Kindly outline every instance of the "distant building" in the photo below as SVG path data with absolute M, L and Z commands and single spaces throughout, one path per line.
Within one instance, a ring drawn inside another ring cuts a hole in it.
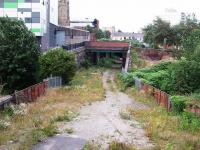
M 184 23 L 189 19 L 190 20 L 197 21 L 195 13 L 188 13 L 182 12 L 181 15 L 181 22 Z
M 115 33 L 115 26 L 111 26 L 113 27 L 103 27 L 102 30 L 104 31 L 108 31 L 112 34 L 113 33 Z
M 117 40 L 121 41 L 126 40 L 138 40 L 139 42 L 143 42 L 144 40 L 144 35 L 141 33 L 134 33 L 120 32 L 116 32 L 111 34 L 111 39 L 113 40 Z

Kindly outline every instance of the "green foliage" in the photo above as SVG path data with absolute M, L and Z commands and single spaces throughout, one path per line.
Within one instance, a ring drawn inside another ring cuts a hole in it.
M 200 67 L 199 63 L 194 61 L 181 60 L 173 63 L 171 62 L 163 62 L 154 66 L 150 68 L 140 69 L 132 73 L 131 72 L 132 77 L 137 77 L 143 79 L 148 83 L 168 93 L 169 94 L 185 94 L 194 92 L 196 90 L 200 89 L 200 77 L 199 79 L 200 73 Z
M 153 23 L 148 25 L 143 29 L 144 35 L 144 41 L 152 45 L 152 47 L 156 48 L 160 45 L 164 45 L 164 44 L 176 46 L 176 49 L 178 49 L 182 46 L 185 48 L 183 49 L 187 51 L 185 52 L 189 52 L 193 51 L 196 46 L 195 44 L 199 36 L 199 34 L 194 30 L 198 29 L 199 31 L 200 27 L 200 26 L 196 20 L 197 19 L 191 20 L 193 19 L 186 19 L 188 20 L 184 23 L 180 23 L 176 25 L 172 26 L 167 22 L 159 18 L 157 18 L 157 19 L 153 21 Z M 192 40 L 192 36 L 194 37 Z M 166 42 L 164 42 L 165 40 L 166 38 Z
M 32 32 L 28 30 L 23 21 L 20 21 L 15 19 L 11 19 L 6 17 L 7 18 L 0 18 L 0 51 L 1 49 L 0 56 L 0 79 L 1 77 L 4 85 L 5 83 L 4 90 L 10 93 L 14 91 L 15 90 L 19 90 L 24 88 L 35 83 L 36 81 L 36 74 L 37 66 L 39 55 L 40 54 L 39 49 L 36 38 Z
M 117 75 L 117 77 L 119 80 L 120 82 L 121 80 L 121 86 L 120 84 L 121 88 L 122 91 L 129 87 L 133 86 L 134 84 L 134 79 L 132 74 L 130 73 L 121 73 Z
M 196 50 L 196 48 L 200 42 L 200 29 L 196 29 L 192 30 L 190 34 L 182 39 L 183 48 L 185 55 L 185 57 L 189 59 L 194 58 L 191 56 L 196 56 L 194 55 L 193 55 L 194 51 L 199 49 L 199 46 Z M 195 52 L 196 54 L 198 51 Z
M 152 24 L 151 24 L 144 28 L 143 31 L 145 36 L 144 37 L 144 41 L 148 43 L 153 45 L 155 47 L 160 44 L 161 45 L 163 45 L 164 41 L 164 39 L 167 39 L 167 44 L 171 44 L 171 28 L 170 23 L 169 23 L 165 21 L 160 18 L 158 18 L 152 22 L 154 23 Z
M 98 64 L 97 65 L 101 67 L 105 67 L 109 68 L 112 67 L 113 61 L 113 59 L 111 58 L 101 58 L 98 62 Z
M 126 39 L 128 40 L 124 40 L 124 42 L 132 43 L 131 44 L 132 47 L 143 48 L 144 47 L 143 43 L 142 43 L 137 40 L 132 40 Z
M 137 68 L 141 68 L 145 66 L 146 64 L 144 60 L 140 59 L 136 51 L 135 50 L 131 50 L 131 61 L 132 69 Z
M 189 130 L 194 132 L 200 129 L 200 118 L 194 114 L 189 112 L 183 112 L 182 116 L 181 117 L 181 128 L 184 130 Z
M 102 31 L 101 29 L 97 29 L 90 26 L 86 26 L 86 28 L 85 29 L 89 31 L 91 33 L 95 33 L 96 34 L 96 38 L 99 40 L 100 39 L 110 39 L 111 33 L 108 31 Z
M 92 66 L 92 64 L 91 60 L 87 59 L 85 59 L 81 64 L 82 67 L 86 69 L 87 69 Z
M 170 97 L 172 104 L 173 112 L 179 114 L 183 112 L 186 107 L 187 97 L 183 96 L 172 96 Z
M 127 144 L 114 141 L 115 142 L 112 142 L 109 146 L 109 150 L 135 150 L 135 147 L 133 145 L 129 145 Z
M 182 93 L 182 94 L 194 92 L 196 90 L 200 88 L 200 65 L 199 63 L 194 61 L 181 60 L 175 63 L 170 67 L 169 71 L 171 75 L 171 82 L 172 86 L 177 93 Z
M 54 49 L 50 50 L 45 54 L 41 56 L 39 60 L 40 68 L 39 75 L 41 79 L 43 79 L 49 77 L 50 75 L 57 76 L 61 76 L 63 80 L 64 83 L 69 83 L 75 74 L 77 66 L 76 63 L 74 54 L 67 52 L 64 50 L 60 48 L 56 48 L 58 49 Z
M 55 125 L 49 125 L 43 128 L 38 128 L 31 131 L 32 133 L 30 134 L 33 142 L 33 144 L 38 144 L 36 143 L 41 142 L 47 139 L 47 138 L 52 136 L 56 134 L 57 133 L 58 133 L 57 129 Z
M 199 62 L 200 58 L 200 40 L 198 44 L 194 50 L 193 54 L 189 57 L 191 57 L 191 61 L 192 60 Z

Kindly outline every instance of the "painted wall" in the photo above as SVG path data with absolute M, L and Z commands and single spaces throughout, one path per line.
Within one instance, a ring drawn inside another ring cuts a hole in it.
M 58 0 L 50 0 L 50 23 L 55 24 L 53 25 L 58 25 Z

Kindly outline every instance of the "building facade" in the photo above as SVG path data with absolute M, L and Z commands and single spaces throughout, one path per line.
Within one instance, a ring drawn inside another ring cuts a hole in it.
M 81 45 L 79 43 L 90 40 L 89 39 L 89 34 L 87 31 L 83 30 L 77 30 L 69 27 L 70 23 L 69 18 L 69 0 L 0 0 L 0 17 L 6 17 L 6 16 L 11 18 L 22 19 L 25 23 L 25 24 L 28 28 L 30 30 L 36 35 L 37 39 L 42 51 L 45 51 L 49 49 L 49 48 L 53 48 L 59 46 L 64 46 L 72 44 L 79 45 Z
M 43 36 L 47 31 L 47 8 L 47 0 L 5 0 L 0 0 L 0 17 L 5 17 L 7 16 L 12 18 L 21 19 L 23 20 L 28 28 L 29 29 L 37 36 Z

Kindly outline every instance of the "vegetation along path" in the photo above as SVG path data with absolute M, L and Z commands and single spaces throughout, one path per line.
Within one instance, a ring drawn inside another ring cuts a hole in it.
M 106 101 L 96 102 L 82 108 L 78 117 L 71 122 L 64 122 L 60 125 L 59 130 L 64 134 L 61 134 L 49 139 L 45 142 L 40 144 L 33 148 L 35 150 L 48 150 L 63 149 L 66 147 L 65 149 L 70 150 L 80 149 L 89 141 L 98 145 L 100 149 L 106 149 L 109 145 L 110 142 L 115 141 L 133 145 L 139 149 L 143 149 L 150 148 L 152 145 L 147 136 L 145 136 L 145 132 L 137 121 L 133 120 L 129 121 L 129 115 L 124 111 L 130 107 L 136 109 L 149 109 L 146 105 L 135 101 L 131 99 L 125 94 L 118 91 L 115 86 L 114 79 L 115 71 L 105 71 L 103 77 L 103 84 L 106 91 L 105 100 Z M 71 129 L 71 134 L 66 134 L 65 131 Z

